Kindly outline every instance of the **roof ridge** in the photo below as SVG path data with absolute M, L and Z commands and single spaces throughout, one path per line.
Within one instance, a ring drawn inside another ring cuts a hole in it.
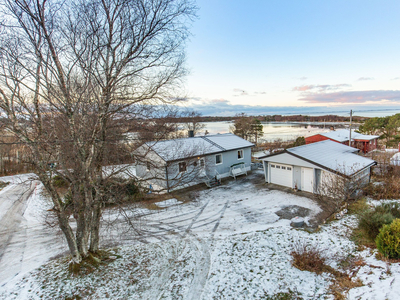
M 214 142 L 209 139 L 205 136 L 199 136 L 204 140 L 205 140 L 211 144 L 224 151 L 226 151 L 226 149 Z

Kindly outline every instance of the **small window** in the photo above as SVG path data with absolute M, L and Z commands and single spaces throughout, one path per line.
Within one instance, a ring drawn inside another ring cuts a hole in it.
M 238 150 L 238 159 L 243 159 L 243 150 Z
M 180 162 L 179 165 L 179 172 L 185 172 L 186 170 L 186 162 Z
M 287 170 L 291 171 L 293 169 L 291 167 L 287 167 Z
M 146 166 L 147 171 L 149 171 L 151 169 L 151 165 L 149 161 L 148 163 L 147 161 Z
M 219 165 L 217 164 L 222 164 L 222 154 L 217 154 L 216 157 L 216 164 Z
M 271 168 L 275 168 L 275 165 L 271 165 Z
M 193 167 L 194 165 L 195 167 L 198 165 L 197 161 L 194 161 L 193 163 Z
M 200 167 L 204 167 L 205 165 L 205 160 L 204 159 L 200 159 Z
M 278 165 L 275 167 L 278 169 L 282 168 Z
M 282 170 L 286 170 L 286 167 L 282 166 Z

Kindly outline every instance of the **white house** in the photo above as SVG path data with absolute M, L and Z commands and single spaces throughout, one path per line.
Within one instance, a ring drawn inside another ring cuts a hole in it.
M 356 177 L 364 182 L 368 184 L 370 177 L 370 168 L 377 163 L 370 159 L 357 155 L 360 150 L 329 140 L 319 142 L 287 149 L 282 152 L 266 156 L 259 158 L 263 161 L 265 180 L 266 182 L 297 189 L 313 193 L 317 193 L 324 180 L 333 176 L 340 176 L 351 179 Z
M 219 134 L 213 135 L 201 136 L 145 143 L 134 152 L 137 162 L 136 173 L 138 177 L 146 180 L 159 188 L 168 190 L 187 185 L 195 184 L 201 182 L 208 182 L 212 179 L 220 180 L 222 178 L 229 176 L 233 176 L 245 173 L 251 168 L 251 148 L 253 144 L 233 134 Z

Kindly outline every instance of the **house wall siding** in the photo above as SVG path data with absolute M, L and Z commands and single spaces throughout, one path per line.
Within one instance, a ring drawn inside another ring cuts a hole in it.
M 251 162 L 251 148 L 250 147 L 223 152 L 222 153 L 222 164 L 219 165 L 215 165 L 215 155 L 213 155 L 214 159 L 214 164 L 217 171 L 220 174 L 224 177 L 229 176 L 230 168 L 233 165 L 239 163 L 244 162 L 247 169 L 248 170 L 250 170 Z M 238 150 L 243 150 L 243 159 L 238 159 Z

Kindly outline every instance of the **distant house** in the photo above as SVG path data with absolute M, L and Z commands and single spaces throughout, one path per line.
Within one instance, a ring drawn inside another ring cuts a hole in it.
M 340 129 L 342 130 L 331 131 L 326 133 L 322 133 L 311 136 L 305 138 L 306 144 L 309 144 L 325 140 L 329 140 L 343 144 L 348 146 L 350 135 L 350 131 L 346 129 Z M 351 146 L 360 150 L 364 153 L 367 153 L 377 148 L 377 141 L 379 137 L 375 135 L 366 135 L 358 133 L 352 130 L 351 135 L 352 143 L 351 141 Z
M 218 134 L 214 135 L 201 136 L 145 143 L 134 152 L 137 162 L 136 173 L 138 177 L 146 180 L 161 189 L 170 190 L 181 186 L 199 183 L 203 181 L 210 183 L 213 179 L 218 180 L 225 177 L 239 175 L 250 170 L 251 164 L 251 148 L 253 144 L 233 134 Z
M 364 183 L 368 183 L 370 178 L 370 168 L 377 163 L 370 159 L 357 155 L 358 149 L 347 146 L 328 140 L 287 149 L 283 152 L 259 158 L 263 161 L 264 173 L 266 182 L 297 189 L 317 194 L 323 181 L 332 176 L 340 176 L 351 179 L 356 177 Z

